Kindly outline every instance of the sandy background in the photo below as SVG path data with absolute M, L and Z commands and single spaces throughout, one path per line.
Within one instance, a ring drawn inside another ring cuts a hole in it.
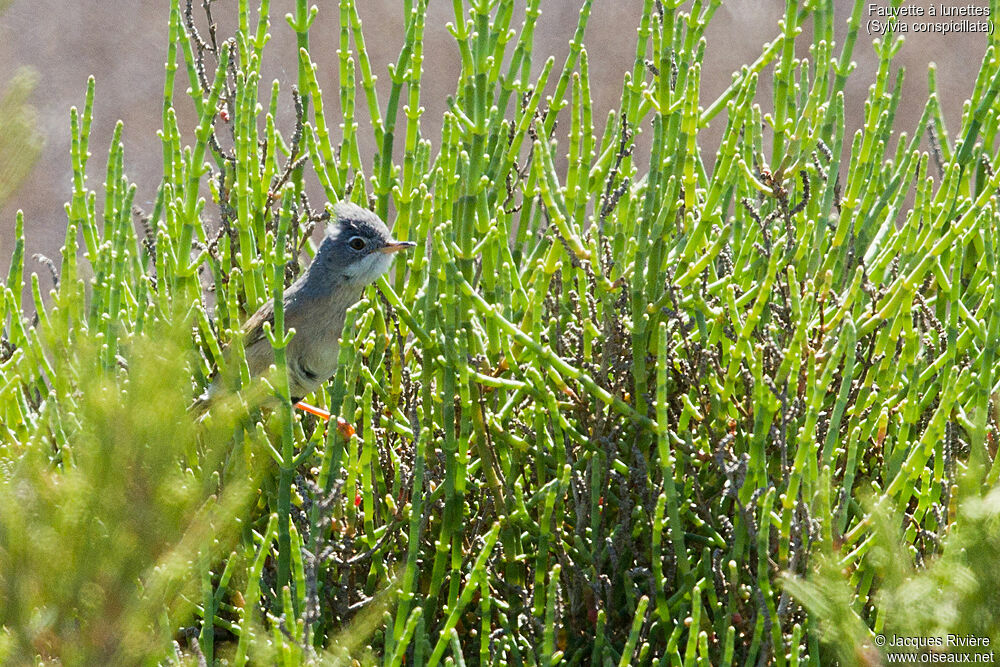
M 97 89 L 91 145 L 90 186 L 97 189 L 103 177 L 108 145 L 116 120 L 123 119 L 126 171 L 139 187 L 135 202 L 146 209 L 151 205 L 161 173 L 159 129 L 169 3 L 114 0 L 15 0 L 0 17 L 0 88 L 23 66 L 34 68 L 39 80 L 32 98 L 46 145 L 30 176 L 0 211 L 0 275 L 7 275 L 16 209 L 25 210 L 28 272 L 48 273 L 30 258 L 36 251 L 56 258 L 63 243 L 66 223 L 64 204 L 70 195 L 69 108 L 82 105 L 89 74 L 96 77 Z M 910 34 L 895 63 L 907 67 L 903 98 L 896 129 L 912 133 L 927 95 L 927 62 L 936 61 L 948 128 L 957 131 L 963 101 L 969 96 L 988 39 L 984 34 L 937 36 Z M 759 56 L 763 44 L 775 38 L 784 3 L 774 0 L 725 0 L 709 29 L 701 102 L 707 107 L 729 84 L 732 72 Z M 632 67 L 641 0 L 595 0 L 585 40 L 590 58 L 596 124 L 602 128 L 607 112 L 619 101 L 623 73 Z M 451 2 L 431 1 L 426 34 L 422 130 L 436 143 L 446 96 L 455 91 L 459 64 L 458 49 L 444 25 L 453 18 Z M 397 0 L 364 0 L 359 2 L 370 56 L 379 79 L 380 101 L 385 104 L 389 80 L 385 65 L 396 60 L 402 40 L 402 4 Z M 295 79 L 295 35 L 282 17 L 294 9 L 292 0 L 272 0 L 272 40 L 265 51 L 264 82 L 282 81 L 284 117 L 278 126 L 288 128 L 291 115 L 290 88 Z M 338 13 L 336 1 L 316 0 L 321 10 L 311 34 L 313 59 L 319 64 L 319 74 L 330 117 L 339 112 L 337 71 Z M 534 48 L 536 71 L 550 53 L 561 67 L 577 22 L 580 0 L 544 0 Z M 867 89 L 873 82 L 876 64 L 871 37 L 861 34 L 854 52 L 859 65 L 846 90 L 849 130 L 860 126 Z M 186 143 L 191 140 L 192 104 L 184 94 L 186 75 L 181 65 L 175 97 Z M 216 0 L 213 9 L 222 37 L 232 33 L 234 0 Z M 358 101 L 362 154 L 370 161 L 374 148 L 370 129 L 360 117 L 364 104 Z M 842 41 L 851 0 L 837 0 L 837 41 Z M 805 56 L 810 39 L 808 26 L 801 39 L 800 55 Z M 712 131 L 720 132 L 725 123 L 724 113 L 714 121 Z M 762 83 L 758 98 L 769 100 L 769 91 Z M 519 26 L 524 15 L 516 10 L 514 23 Z M 198 1 L 194 12 L 204 26 Z

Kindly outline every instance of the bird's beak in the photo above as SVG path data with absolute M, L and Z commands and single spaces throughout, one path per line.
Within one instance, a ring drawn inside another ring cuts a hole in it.
M 416 246 L 416 243 L 412 242 L 403 242 L 393 241 L 388 243 L 383 247 L 379 249 L 379 252 L 386 254 L 396 253 Z

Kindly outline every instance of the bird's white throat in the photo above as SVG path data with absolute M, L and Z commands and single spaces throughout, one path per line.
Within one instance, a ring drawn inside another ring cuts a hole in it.
M 389 269 L 394 258 L 394 254 L 389 254 L 378 252 L 373 252 L 360 260 L 344 268 L 344 275 L 353 283 L 364 285 L 368 285 L 376 280 Z

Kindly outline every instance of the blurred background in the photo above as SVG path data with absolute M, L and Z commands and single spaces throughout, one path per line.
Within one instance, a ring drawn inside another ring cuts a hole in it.
M 26 258 L 38 252 L 56 259 L 64 240 L 71 177 L 69 107 L 82 107 L 88 75 L 95 75 L 97 90 L 91 139 L 90 188 L 99 189 L 114 123 L 123 119 L 126 172 L 138 186 L 135 204 L 149 210 L 161 175 L 160 121 L 169 3 L 116 0 L 0 0 L 0 65 L 0 92 L 23 85 L 25 71 L 34 73 L 35 85 L 27 100 L 34 109 L 35 126 L 44 143 L 30 170 L 0 206 L 0 275 L 6 275 L 11 255 L 15 213 L 20 208 L 25 213 Z M 986 34 L 927 35 L 910 33 L 894 63 L 907 69 L 896 128 L 912 133 L 927 98 L 927 63 L 937 62 L 941 100 L 952 141 L 987 43 Z M 776 0 L 724 0 L 709 28 L 702 87 L 702 105 L 707 106 L 730 84 L 732 73 L 758 57 L 764 44 L 777 37 L 784 4 Z M 642 0 L 595 0 L 585 39 L 590 62 L 595 124 L 601 132 L 608 111 L 619 103 L 624 73 L 632 67 Z M 432 1 L 426 26 L 422 131 L 436 145 L 447 96 L 454 92 L 459 70 L 459 53 L 445 23 L 454 20 L 451 3 Z M 403 38 L 403 10 L 399 0 L 366 0 L 358 3 L 382 105 L 388 96 L 387 64 L 396 61 Z M 264 55 L 262 91 L 275 78 L 282 83 L 280 130 L 289 133 L 293 116 L 289 91 L 296 78 L 295 35 L 282 17 L 293 10 L 293 0 L 271 0 L 271 44 Z M 339 39 L 337 2 L 320 0 L 317 21 L 311 33 L 311 48 L 331 120 L 339 114 L 337 46 Z M 577 23 L 581 0 L 544 0 L 536 34 L 534 63 L 537 74 L 548 55 L 554 55 L 558 73 Z M 853 55 L 859 66 L 848 82 L 846 97 L 848 131 L 852 132 L 863 123 L 864 101 L 875 74 L 877 62 L 870 37 L 861 32 Z M 9 166 L 32 162 L 33 152 L 22 145 L 3 141 L 11 126 L 0 122 L 0 176 Z M 185 96 L 186 72 L 178 69 L 175 99 L 185 144 L 190 142 L 194 107 Z M 214 0 L 212 7 L 221 40 L 233 34 L 235 0 Z M 370 167 L 375 147 L 359 97 L 358 112 L 362 153 Z M 725 113 L 716 118 L 701 143 L 709 164 L 725 122 Z M 838 54 L 852 0 L 836 0 Z M 45 267 L 29 259 L 26 271 L 42 274 L 43 292 L 51 286 Z M 806 25 L 799 41 L 799 56 L 808 57 L 811 25 Z M 193 11 L 200 30 L 206 26 L 200 0 L 196 0 Z M 768 100 L 771 92 L 760 85 L 758 100 Z M 524 20 L 521 6 L 514 13 L 514 26 Z

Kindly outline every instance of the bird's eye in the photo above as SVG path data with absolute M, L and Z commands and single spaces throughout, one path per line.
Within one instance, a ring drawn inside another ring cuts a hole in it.
M 366 245 L 365 240 L 358 236 L 354 236 L 349 241 L 349 245 L 352 249 L 360 251 L 365 248 Z

